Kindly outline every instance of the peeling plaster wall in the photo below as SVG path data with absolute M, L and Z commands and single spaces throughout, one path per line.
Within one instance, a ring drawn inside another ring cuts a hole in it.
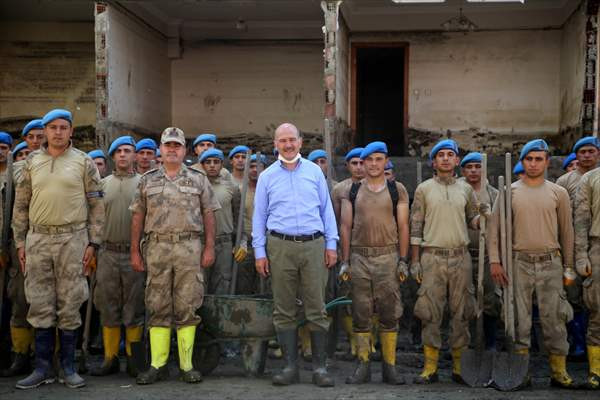
M 280 123 L 287 121 L 294 123 L 304 132 L 323 132 L 323 42 L 307 43 L 268 43 L 205 43 L 185 44 L 183 58 L 172 62 L 172 106 L 173 124 L 183 129 L 189 137 L 205 131 L 212 131 L 224 136 L 241 133 L 271 134 Z

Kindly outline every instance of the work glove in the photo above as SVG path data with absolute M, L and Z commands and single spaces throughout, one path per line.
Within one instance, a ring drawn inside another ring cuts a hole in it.
M 340 264 L 340 270 L 338 275 L 338 279 L 342 282 L 346 282 L 351 280 L 351 276 L 350 265 L 349 263 L 345 261 Z
M 422 281 L 422 268 L 420 262 L 413 262 L 410 267 L 410 272 L 412 276 L 416 281 L 419 285 Z
M 491 209 L 489 204 L 487 203 L 479 203 L 478 210 L 480 216 L 484 217 L 489 220 L 491 217 Z
M 588 257 L 586 256 L 585 258 L 581 258 L 576 261 L 576 270 L 579 275 L 583 277 L 587 277 L 591 275 L 592 272 L 591 263 Z
M 575 284 L 575 282 L 577 275 L 575 271 L 572 267 L 565 267 L 563 273 L 563 280 L 564 286 L 571 286 Z
M 401 258 L 398 262 L 397 267 L 397 276 L 400 283 L 401 283 L 405 282 L 409 274 L 409 269 L 408 264 L 406 260 Z
M 247 245 L 247 241 L 245 240 L 241 240 L 239 246 L 233 251 L 235 262 L 239 263 L 243 262 L 247 256 L 248 252 Z

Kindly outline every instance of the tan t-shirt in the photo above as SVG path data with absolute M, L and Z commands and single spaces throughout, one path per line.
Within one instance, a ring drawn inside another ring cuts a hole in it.
M 254 202 L 256 187 L 252 188 L 249 184 L 247 188 L 245 203 L 244 220 L 244 231 L 247 238 L 250 238 L 252 233 L 252 220 L 254 209 Z
M 348 193 L 353 182 L 351 178 L 348 178 L 336 184 L 331 191 L 331 195 L 332 203 L 338 226 L 338 228 L 341 223 L 341 202 L 343 197 Z
M 241 196 L 240 192 L 236 184 L 231 180 L 224 180 L 220 178 L 213 179 L 209 178 L 216 198 L 221 206 L 221 208 L 215 212 L 216 226 L 216 235 L 230 235 L 236 230 L 236 225 L 235 225 L 239 211 Z
M 116 243 L 129 243 L 131 236 L 131 213 L 129 207 L 134 198 L 141 176 L 137 173 L 121 175 L 116 172 L 102 179 L 101 183 L 104 193 L 104 203 L 106 215 L 106 219 L 103 238 L 105 242 Z
M 519 251 L 537 253 L 549 252 L 560 249 L 563 257 L 563 265 L 573 266 L 573 255 L 574 235 L 570 202 L 567 191 L 558 185 L 546 180 L 543 184 L 536 187 L 529 186 L 521 180 L 512 183 L 512 251 Z M 488 240 L 490 262 L 500 262 L 500 204 L 496 200 L 491 220 Z
M 353 225 L 351 236 L 351 246 L 356 247 L 382 247 L 398 244 L 398 234 L 397 225 L 394 219 L 392 199 L 387 184 L 380 192 L 374 192 L 369 189 L 365 179 L 363 179 L 355 200 L 354 216 Z M 400 182 L 395 182 L 399 196 L 398 204 L 404 203 L 408 204 L 409 198 L 408 194 L 404 186 Z M 350 187 L 343 194 L 343 199 L 349 200 Z
M 556 184 L 566 189 L 572 202 L 574 200 L 578 185 L 583 175 L 578 169 L 576 169 L 567 173 L 566 173 L 561 176 L 556 180 Z
M 468 225 L 475 227 L 476 217 L 478 217 L 477 200 L 474 192 L 471 186 L 452 177 L 443 179 L 436 176 L 420 184 L 416 189 L 411 214 L 411 225 L 410 229 L 411 245 L 418 245 L 422 247 L 453 248 L 465 247 L 469 244 Z
M 600 169 L 595 169 L 588 172 L 582 176 L 576 196 L 575 201 L 574 219 L 575 241 L 575 259 L 577 260 L 588 256 L 589 244 L 589 238 L 600 238 Z
M 478 202 L 488 204 L 491 208 L 498 194 L 498 190 L 492 186 L 488 183 L 485 187 L 482 185 L 478 191 L 474 190 L 476 197 Z M 479 248 L 479 229 L 474 229 L 471 227 L 468 228 L 469 242 L 469 248 L 476 250 Z M 462 176 L 459 180 L 467 184 L 469 183 Z

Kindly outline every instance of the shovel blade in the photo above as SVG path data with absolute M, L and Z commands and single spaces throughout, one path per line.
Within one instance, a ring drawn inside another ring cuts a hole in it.
M 474 349 L 468 349 L 461 355 L 461 377 L 468 386 L 473 387 L 488 387 L 492 381 L 492 372 L 494 368 L 494 352 L 488 351 L 478 351 Z
M 131 358 L 134 366 L 139 372 L 143 372 L 149 370 L 149 356 L 148 358 L 146 343 L 143 341 L 136 342 L 131 342 L 131 351 L 132 355 Z
M 524 386 L 528 379 L 529 367 L 529 355 L 510 353 L 497 353 L 494 362 L 494 366 L 492 376 L 493 386 L 500 391 L 513 391 L 518 390 Z

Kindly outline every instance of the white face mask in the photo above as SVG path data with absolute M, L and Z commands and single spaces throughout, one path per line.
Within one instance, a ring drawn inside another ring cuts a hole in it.
M 291 164 L 297 162 L 301 157 L 300 153 L 297 153 L 295 157 L 291 160 L 288 160 L 284 158 L 280 153 L 278 156 L 278 160 L 280 160 L 282 162 Z

